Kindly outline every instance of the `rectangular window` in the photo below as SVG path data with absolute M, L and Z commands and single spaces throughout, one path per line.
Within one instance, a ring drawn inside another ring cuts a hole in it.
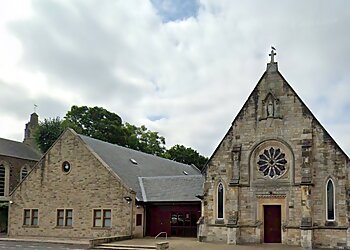
M 71 209 L 66 209 L 65 225 L 68 226 L 72 226 L 73 216 L 73 210 Z
M 142 224 L 142 214 L 137 214 L 136 217 L 136 226 L 141 226 Z
M 6 180 L 6 169 L 4 165 L 2 163 L 0 166 L 0 196 L 5 196 L 5 192 Z
M 57 226 L 63 227 L 64 226 L 72 226 L 73 214 L 73 210 L 71 209 L 58 209 L 57 212 Z
M 64 226 L 64 211 L 63 209 L 59 209 L 58 211 L 57 209 L 57 226 Z
M 30 226 L 38 226 L 38 209 L 24 209 L 23 225 Z
M 32 209 L 32 225 L 36 225 L 37 227 L 38 223 L 38 209 Z
M 96 227 L 111 227 L 111 210 L 109 209 L 95 209 L 93 212 L 93 226 Z
M 30 220 L 31 222 L 30 216 L 31 212 L 30 214 L 30 209 L 24 209 L 24 218 L 23 225 L 30 225 Z
M 103 227 L 111 227 L 111 210 L 103 210 Z

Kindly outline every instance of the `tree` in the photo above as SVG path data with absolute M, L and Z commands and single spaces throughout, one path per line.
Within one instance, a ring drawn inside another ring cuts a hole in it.
M 61 134 L 64 131 L 65 127 L 62 122 L 62 120 L 58 117 L 54 118 L 44 119 L 44 121 L 39 123 L 39 125 L 35 132 L 35 139 L 37 144 L 39 148 L 42 152 L 46 152 L 57 139 Z
M 70 111 L 68 111 L 65 117 L 64 125 L 72 128 L 78 133 L 108 142 L 124 146 L 126 144 L 125 131 L 122 124 L 122 120 L 120 116 L 105 109 L 101 107 L 72 106 Z
M 169 149 L 165 152 L 164 157 L 172 160 L 186 164 L 193 164 L 201 170 L 204 166 L 208 159 L 208 158 L 205 157 L 201 155 L 195 150 L 189 147 L 187 149 L 185 146 L 177 144 Z
M 126 142 L 126 146 L 132 149 L 159 156 L 163 155 L 165 151 L 165 138 L 157 133 L 159 132 L 154 132 L 149 130 L 143 125 L 140 127 L 127 123 L 125 123 L 124 127 L 127 141 Z

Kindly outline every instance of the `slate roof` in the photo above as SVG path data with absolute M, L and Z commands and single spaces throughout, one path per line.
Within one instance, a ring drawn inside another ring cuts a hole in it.
M 21 142 L 0 138 L 0 155 L 7 156 L 24 159 L 33 160 L 38 161 L 41 157 L 41 155 L 36 151 L 29 146 Z
M 186 176 L 177 176 L 155 177 L 139 177 L 139 180 L 142 192 L 143 201 L 148 202 L 165 202 L 170 201 L 174 202 L 189 201 L 201 201 L 195 196 L 202 194 L 202 186 L 204 179 L 202 175 L 190 175 Z
M 102 141 L 82 135 L 78 135 L 124 182 L 127 185 L 136 192 L 136 196 L 139 201 L 142 201 L 142 194 L 138 177 L 170 176 L 179 176 L 184 175 L 184 171 L 189 175 L 200 175 L 200 171 L 195 167 L 148 154 Z M 137 164 L 132 163 L 133 159 Z

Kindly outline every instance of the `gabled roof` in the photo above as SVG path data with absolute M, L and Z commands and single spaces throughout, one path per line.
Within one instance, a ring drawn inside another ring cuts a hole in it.
M 300 102 L 301 104 L 304 108 L 304 112 L 309 114 L 313 119 L 322 129 L 329 139 L 334 142 L 334 143 L 337 147 L 345 156 L 348 160 L 349 161 L 350 160 L 348 156 L 345 152 L 337 143 L 324 127 L 318 120 L 308 107 L 299 96 L 296 92 L 286 80 L 283 76 L 279 71 L 278 69 L 278 65 L 277 61 L 272 63 L 268 63 L 266 71 L 263 74 L 248 97 L 232 122 L 230 127 L 216 148 L 206 163 L 202 170 L 202 174 L 205 174 L 207 170 L 209 162 L 210 162 L 216 153 L 219 149 L 222 143 L 233 128 L 233 126 L 244 111 L 244 109 L 248 104 L 249 101 L 257 91 L 259 85 L 269 72 L 276 72 L 281 78 L 295 96 Z
M 200 175 L 200 171 L 196 167 L 180 163 L 159 157 L 123 147 L 82 135 L 78 135 L 91 149 L 95 153 L 100 157 L 102 161 L 110 167 L 122 180 L 125 184 L 136 192 L 136 196 L 139 201 L 142 201 L 142 197 L 140 185 L 138 177 L 172 176 L 191 175 Z
M 173 201 L 171 202 L 196 201 L 200 201 L 200 199 L 195 196 L 203 193 L 202 187 L 204 180 L 203 175 L 189 175 L 187 176 L 173 176 L 151 177 L 139 177 L 139 180 L 142 192 L 143 202 L 166 202 Z
M 18 158 L 23 159 L 38 161 L 39 160 L 41 156 L 39 153 L 29 146 L 21 142 L 0 138 L 0 155 Z

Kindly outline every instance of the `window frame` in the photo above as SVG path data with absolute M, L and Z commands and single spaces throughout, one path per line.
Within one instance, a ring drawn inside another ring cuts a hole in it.
M 136 213 L 136 224 L 134 225 L 138 226 L 142 226 L 142 219 L 143 215 L 138 213 L 137 215 Z
M 31 217 L 32 215 L 31 221 L 31 225 L 34 226 L 38 226 L 39 222 L 39 210 L 37 209 L 32 209 L 31 212 Z M 35 220 L 36 218 L 36 223 L 34 222 Z
M 28 166 L 27 165 L 23 165 L 25 166 L 22 166 L 20 173 L 20 181 L 21 181 L 28 175 L 30 170 Z M 27 171 L 26 172 L 25 176 L 23 176 L 23 171 Z
M 72 227 L 73 225 L 73 209 L 65 209 L 65 220 L 64 220 L 66 228 L 67 227 Z M 71 212 L 71 216 L 67 215 L 70 213 L 68 212 Z M 68 220 L 70 220 L 70 224 L 68 224 Z
M 0 194 L 0 197 L 7 197 L 9 194 L 9 166 L 7 162 L 2 160 L 0 162 L 0 168 L 3 168 L 3 182 L 2 189 L 3 187 L 3 192 L 4 193 Z
M 93 209 L 93 227 L 96 228 L 112 228 L 112 209 L 105 209 L 99 208 L 101 209 Z M 106 213 L 110 212 L 110 217 L 106 216 Z M 100 220 L 100 223 L 96 223 L 96 220 Z M 109 225 L 106 225 L 106 221 L 109 221 Z M 97 214 L 98 211 L 100 215 L 101 216 L 96 216 Z M 101 225 L 96 225 L 99 224 Z
M 334 181 L 330 178 L 329 178 L 326 183 L 325 191 L 326 195 L 326 221 L 330 222 L 334 222 L 336 219 L 336 210 L 335 206 L 336 202 L 335 201 L 335 186 Z M 333 191 L 332 193 L 333 209 L 333 219 L 330 219 L 329 216 L 329 209 L 328 192 L 328 187 L 329 183 L 331 183 Z
M 224 220 L 225 214 L 225 188 L 223 183 L 221 182 L 219 182 L 217 186 L 216 193 L 216 219 L 219 220 Z M 222 205 L 221 203 L 222 208 L 220 208 L 220 195 L 219 193 L 220 189 L 220 185 L 222 188 Z M 222 217 L 219 217 L 219 214 L 222 213 Z
M 31 224 L 31 209 L 24 209 L 23 212 L 23 225 L 26 226 L 30 226 Z M 28 224 L 27 222 L 28 219 Z
M 39 209 L 35 208 L 30 209 L 26 208 L 24 209 L 23 210 L 23 226 L 28 227 L 38 227 L 39 225 Z M 27 222 L 28 219 L 28 224 Z
M 73 227 L 73 209 L 69 208 L 67 209 L 63 209 L 61 208 L 56 210 L 56 227 Z M 72 221 L 71 222 L 71 224 L 68 224 L 68 220 Z M 71 216 L 68 216 L 68 213 L 71 212 Z M 61 224 L 60 225 L 60 220 L 63 223 Z

